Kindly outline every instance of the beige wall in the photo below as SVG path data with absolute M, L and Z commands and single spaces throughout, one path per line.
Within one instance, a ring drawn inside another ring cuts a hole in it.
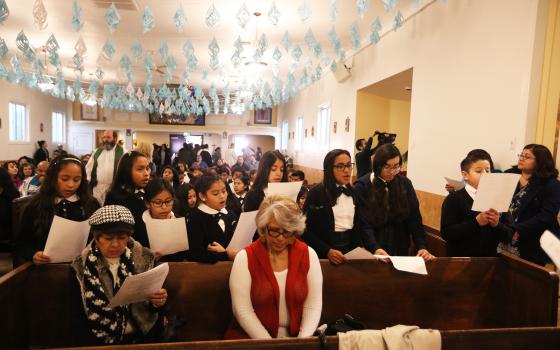
M 395 144 L 403 154 L 408 151 L 408 145 L 410 126 L 410 112 L 411 104 L 409 101 L 389 100 L 390 111 L 389 116 L 389 125 L 387 132 L 393 133 L 397 133 L 397 136 Z
M 260 135 L 246 135 L 245 137 L 248 141 L 249 146 L 256 150 L 256 146 L 260 146 L 263 152 L 263 153 L 267 151 L 274 150 L 275 148 L 275 141 L 274 137 L 270 136 Z

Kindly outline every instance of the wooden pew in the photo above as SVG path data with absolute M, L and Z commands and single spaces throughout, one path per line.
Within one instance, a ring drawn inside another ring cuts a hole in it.
M 324 278 L 322 322 L 335 321 L 347 312 L 373 329 L 380 329 L 397 324 L 409 324 L 444 330 L 460 330 L 523 327 L 544 327 L 556 325 L 558 301 L 558 276 L 540 267 L 511 256 L 503 255 L 496 258 L 439 258 L 427 264 L 429 275 L 425 276 L 396 271 L 391 265 L 375 261 L 352 261 L 340 266 L 331 265 L 328 261 L 321 261 Z M 10 323 L 0 327 L 0 335 L 8 348 L 50 347 L 90 345 L 94 342 L 83 314 L 79 292 L 66 264 L 57 264 L 38 267 L 27 264 L 0 281 L 0 312 L 3 322 Z M 224 262 L 211 265 L 192 263 L 171 263 L 169 275 L 165 286 L 169 294 L 168 304 L 175 315 L 186 323 L 176 331 L 176 341 L 197 341 L 220 340 L 232 317 L 228 284 L 231 262 Z
M 518 328 L 483 330 L 445 331 L 441 331 L 442 343 L 442 350 L 470 350 L 474 349 L 495 350 L 524 350 L 528 349 L 535 350 L 547 350 L 560 348 L 560 328 L 548 327 L 540 327 L 538 328 Z M 317 337 L 298 339 L 291 338 L 264 340 L 243 340 L 187 342 L 141 345 L 117 346 L 85 347 L 75 348 L 85 350 L 116 350 L 120 349 L 149 350 L 199 350 L 203 349 L 224 350 L 263 349 L 314 350 L 322 350 Z M 338 350 L 338 336 L 329 336 L 327 340 L 327 350 Z

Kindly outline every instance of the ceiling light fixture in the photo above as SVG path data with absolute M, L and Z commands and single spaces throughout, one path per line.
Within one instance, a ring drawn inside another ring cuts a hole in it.
M 41 49 L 43 50 L 45 58 L 44 59 L 46 74 L 41 76 L 41 80 L 37 85 L 39 89 L 43 92 L 51 91 L 54 87 L 54 83 L 53 83 L 51 78 L 48 76 L 48 72 L 47 53 L 46 48 L 43 46 Z
M 259 12 L 254 12 L 253 14 L 256 18 L 256 28 L 255 37 L 250 54 L 252 59 L 245 63 L 245 72 L 247 77 L 254 79 L 262 74 L 267 68 L 268 64 L 262 60 L 256 61 L 254 59 L 254 54 L 258 49 L 257 47 L 259 38 L 258 33 L 259 35 L 259 18 L 262 14 Z

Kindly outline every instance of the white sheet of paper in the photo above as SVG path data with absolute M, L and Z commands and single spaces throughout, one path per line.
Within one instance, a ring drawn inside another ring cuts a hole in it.
M 127 277 L 118 292 L 111 300 L 108 307 L 113 308 L 122 305 L 126 305 L 147 300 L 148 296 L 162 288 L 169 271 L 169 267 L 168 263 L 165 263 L 145 272 Z
M 280 195 L 285 196 L 291 199 L 295 202 L 297 201 L 297 196 L 300 190 L 303 183 L 302 180 L 298 182 L 292 182 L 272 183 L 268 183 L 268 186 L 266 194 L 267 196 L 276 195 Z
M 540 238 L 540 243 L 541 247 L 548 255 L 558 268 L 560 265 L 560 241 L 554 234 L 547 230 L 543 234 Z
M 351 251 L 343 255 L 349 260 L 368 259 L 377 259 L 377 257 L 365 249 L 361 247 L 357 247 Z
M 256 222 L 255 222 L 257 211 L 253 211 L 249 212 L 245 212 L 241 213 L 239 220 L 237 224 L 236 229 L 227 249 L 238 250 L 242 249 L 248 246 L 252 243 L 252 239 L 257 229 Z
M 412 256 L 391 256 L 390 259 L 392 262 L 395 269 L 402 271 L 414 273 L 416 274 L 427 275 L 427 271 L 424 259 L 420 257 Z M 382 255 L 377 257 L 383 257 Z
M 80 222 L 74 221 L 57 216 L 54 216 L 50 229 L 44 251 L 44 254 L 48 256 L 51 260 L 50 263 L 56 263 L 69 262 L 79 255 L 85 247 L 87 243 L 87 239 L 90 231 L 90 226 L 87 220 Z
M 481 176 L 477 191 L 472 208 L 473 211 L 483 212 L 493 208 L 499 212 L 505 212 L 508 210 L 520 176 L 519 174 L 499 173 L 494 173 Z
M 447 183 L 455 189 L 455 191 L 458 191 L 464 188 L 466 186 L 461 181 L 452 179 L 447 177 L 444 177 Z
M 165 219 L 152 219 L 151 217 L 143 218 L 145 222 L 151 250 L 159 252 L 163 255 L 167 255 L 183 251 L 189 250 L 188 238 L 185 218 Z

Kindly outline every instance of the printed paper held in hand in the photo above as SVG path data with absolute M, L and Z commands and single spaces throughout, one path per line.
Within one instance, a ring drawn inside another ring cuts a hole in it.
M 118 292 L 111 300 L 108 307 L 113 308 L 122 305 L 126 305 L 138 302 L 146 301 L 149 295 L 161 289 L 169 271 L 169 265 L 165 263 L 145 272 L 127 277 Z
M 153 219 L 148 215 L 143 215 L 143 219 L 146 224 L 146 228 L 149 240 L 151 250 L 161 253 L 163 255 L 167 255 L 183 251 L 189 250 L 188 238 L 185 220 L 184 218 L 164 219 Z
M 79 255 L 85 247 L 87 243 L 87 239 L 90 231 L 90 226 L 87 220 L 80 222 L 69 220 L 58 216 L 54 216 L 50 229 L 44 251 L 44 254 L 49 257 L 51 263 L 56 263 L 69 262 Z
M 249 212 L 245 212 L 241 213 L 236 229 L 232 238 L 227 248 L 229 250 L 239 250 L 249 246 L 252 242 L 253 237 L 257 228 L 255 222 L 257 211 L 253 211 Z
M 520 176 L 519 174 L 511 174 L 495 173 L 493 174 L 486 174 L 481 176 L 480 180 L 472 208 L 472 211 L 483 212 L 493 208 L 499 212 L 505 212 L 508 210 Z
M 367 259 L 374 259 L 383 260 L 387 259 L 391 260 L 395 269 L 402 271 L 425 275 L 427 275 L 427 271 L 424 259 L 420 257 L 396 256 L 375 255 L 371 253 L 363 248 L 358 247 L 353 250 L 345 254 L 345 256 L 348 260 Z
M 446 180 L 447 184 L 453 187 L 455 191 L 458 191 L 464 188 L 466 186 L 460 181 L 456 180 L 446 177 L 443 178 Z
M 268 186 L 266 194 L 268 196 L 275 195 L 279 195 L 287 197 L 291 199 L 295 202 L 297 201 L 297 196 L 302 186 L 303 182 L 301 181 L 299 182 L 273 183 L 268 183 Z
M 540 243 L 541 247 L 548 255 L 558 268 L 560 265 L 560 241 L 554 234 L 547 230 L 543 234 L 540 238 Z

